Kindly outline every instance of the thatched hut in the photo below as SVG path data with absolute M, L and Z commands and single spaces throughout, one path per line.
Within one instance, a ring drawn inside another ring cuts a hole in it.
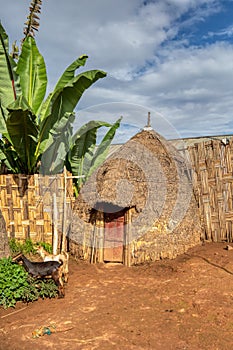
M 188 163 L 173 146 L 160 135 L 150 128 L 146 128 L 134 136 L 116 152 L 111 155 L 86 183 L 76 201 L 70 235 L 70 251 L 79 258 L 87 259 L 92 262 L 120 262 L 128 266 L 148 261 L 153 261 L 163 258 L 174 258 L 200 242 L 202 233 L 197 205 L 193 195 L 191 176 L 191 171 Z

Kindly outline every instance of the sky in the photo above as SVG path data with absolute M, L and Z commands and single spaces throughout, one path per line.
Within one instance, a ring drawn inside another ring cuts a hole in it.
M 124 142 L 143 128 L 147 123 L 147 114 L 151 112 L 151 126 L 168 139 L 200 136 L 233 134 L 233 0 L 111 0 L 43 0 L 40 18 L 40 28 L 35 37 L 38 47 L 46 62 L 48 81 L 48 93 L 52 90 L 65 68 L 82 54 L 88 54 L 88 60 L 84 68 L 76 73 L 91 69 L 99 69 L 107 72 L 107 77 L 98 81 L 84 93 L 76 109 L 75 129 L 90 120 L 102 120 L 112 123 L 123 115 L 121 126 L 116 136 L 115 143 Z M 15 40 L 20 44 L 30 2 L 25 0 L 1 0 L 0 20 L 8 35 L 11 44 Z

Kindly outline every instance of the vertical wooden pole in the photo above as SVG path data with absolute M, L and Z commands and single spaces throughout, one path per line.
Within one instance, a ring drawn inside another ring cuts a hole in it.
M 57 202 L 57 198 L 56 193 L 57 192 L 53 193 L 53 254 L 55 255 L 57 254 L 58 240 L 58 229 L 57 225 L 58 219 Z
M 90 261 L 92 265 L 94 262 L 95 247 L 96 243 L 96 227 L 94 223 L 93 227 L 93 231 L 92 244 L 91 257 Z
M 104 262 L 104 212 L 102 211 L 100 211 L 98 217 L 99 217 L 98 222 L 99 240 L 99 245 L 98 249 L 99 255 L 99 262 Z
M 130 268 L 131 264 L 131 255 L 132 233 L 131 228 L 132 228 L 131 224 L 132 220 L 132 211 L 131 207 L 128 211 L 128 225 L 127 223 L 128 227 L 128 255 L 127 264 Z
M 67 217 L 67 205 L 66 201 L 67 183 L 67 176 L 65 168 L 64 171 L 64 186 L 63 203 L 63 210 L 62 227 L 62 236 L 61 251 L 66 251 L 66 231 L 67 227 L 66 223 Z

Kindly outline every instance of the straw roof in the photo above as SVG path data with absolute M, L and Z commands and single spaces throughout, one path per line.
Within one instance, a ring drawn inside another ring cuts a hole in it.
M 88 220 L 87 212 L 94 208 L 99 209 L 105 212 L 109 212 L 117 207 L 119 211 L 124 208 L 134 207 L 138 213 L 145 211 L 145 217 L 152 216 L 154 221 L 161 216 L 171 216 L 175 209 L 178 196 L 180 202 L 184 202 L 184 199 L 188 196 L 186 191 L 190 192 L 190 180 L 187 175 L 189 170 L 186 161 L 182 158 L 177 150 L 159 134 L 153 130 L 144 130 L 134 136 L 115 153 L 111 155 L 95 173 L 91 177 L 84 186 L 77 200 L 76 208 L 81 216 L 86 215 L 86 220 Z

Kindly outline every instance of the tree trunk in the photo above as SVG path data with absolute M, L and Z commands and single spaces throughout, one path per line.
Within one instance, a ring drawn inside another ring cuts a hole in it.
M 7 257 L 10 255 L 10 251 L 9 247 L 8 236 L 7 234 L 5 221 L 1 211 L 0 212 L 0 258 Z

